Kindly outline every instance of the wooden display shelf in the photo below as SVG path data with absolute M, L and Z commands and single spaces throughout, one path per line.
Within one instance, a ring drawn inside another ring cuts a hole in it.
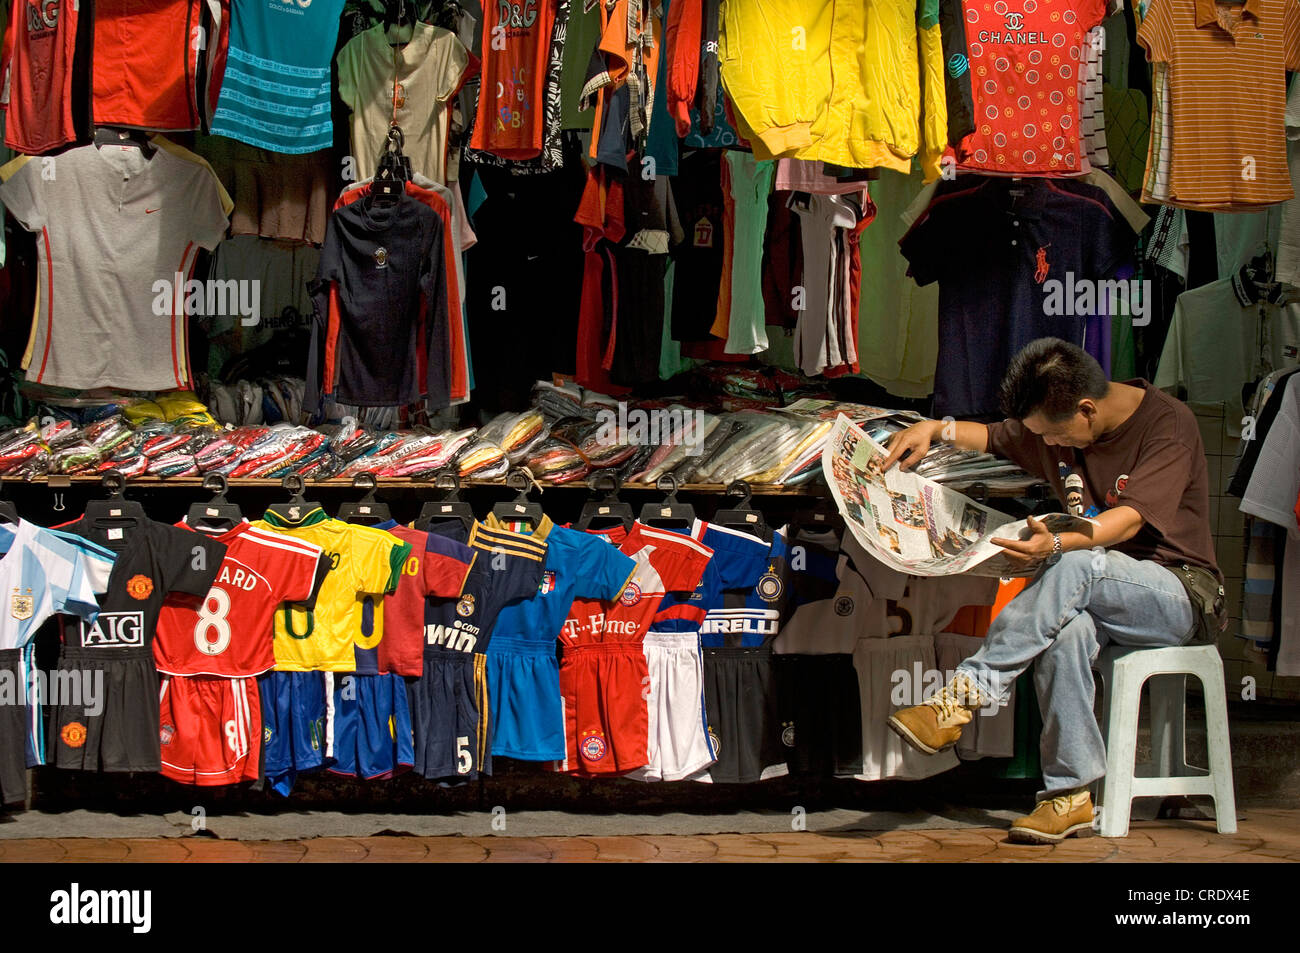
M 7 475 L 0 478 L 5 484 L 59 487 L 78 486 L 98 486 L 103 474 L 83 475 L 55 475 L 29 480 Z M 780 484 L 751 484 L 754 496 L 816 497 L 830 498 L 829 489 L 822 484 L 791 486 Z M 147 476 L 129 479 L 126 486 L 153 489 L 177 488 L 200 489 L 203 477 L 162 478 Z M 384 491 L 412 491 L 423 490 L 433 493 L 443 493 L 431 480 L 414 480 L 399 478 L 379 480 L 378 487 Z M 727 485 L 719 483 L 686 483 L 678 485 L 676 492 L 723 495 Z M 228 480 L 231 490 L 242 487 L 279 488 L 282 484 L 279 478 L 237 478 Z M 1025 490 L 991 488 L 982 498 L 1010 498 L 1035 497 L 1035 486 Z M 349 489 L 356 487 L 353 478 L 307 481 L 308 488 Z M 557 484 L 542 480 L 537 483 L 544 489 L 593 491 L 584 479 Z M 461 481 L 462 488 L 494 487 L 508 490 L 505 480 L 466 479 Z M 652 484 L 622 483 L 618 491 L 664 492 Z M 973 484 L 962 491 L 970 495 Z

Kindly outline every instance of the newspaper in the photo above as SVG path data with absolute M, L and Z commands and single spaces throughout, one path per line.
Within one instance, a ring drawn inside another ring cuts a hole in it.
M 938 483 L 894 466 L 886 473 L 881 467 L 889 452 L 843 415 L 838 417 L 822 453 L 822 471 L 848 527 L 862 546 L 889 566 L 909 575 L 938 576 L 966 573 L 998 577 L 1034 575 L 1036 568 L 1019 566 L 991 538 L 1026 539 L 1033 534 L 1026 520 L 1017 521 Z M 1041 518 L 1052 532 L 1076 531 L 1091 535 L 1095 521 L 1063 514 L 1050 514 Z

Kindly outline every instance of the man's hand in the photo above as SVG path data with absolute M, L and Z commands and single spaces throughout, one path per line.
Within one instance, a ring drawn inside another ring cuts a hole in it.
M 886 445 L 890 451 L 889 455 L 882 464 L 882 470 L 887 471 L 897 462 L 904 471 L 909 469 L 924 458 L 944 421 L 921 421 L 892 435 Z
M 1002 547 L 1008 558 L 1019 567 L 1027 568 L 1039 564 L 1052 554 L 1054 547 L 1054 537 L 1043 522 L 1030 515 L 1027 521 L 1033 533 L 1027 540 L 999 538 L 991 538 L 991 542 Z

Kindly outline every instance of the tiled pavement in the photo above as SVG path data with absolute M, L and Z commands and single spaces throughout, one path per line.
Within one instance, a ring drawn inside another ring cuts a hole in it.
M 1007 844 L 1005 831 L 985 828 L 875 832 L 805 832 L 742 834 L 570 837 L 411 837 L 407 836 L 325 837 L 289 841 L 221 840 L 208 837 L 133 839 L 0 839 L 0 862 L 458 862 L 669 861 L 748 862 L 757 861 L 930 862 L 1280 862 L 1300 860 L 1300 810 L 1253 809 L 1234 835 L 1218 835 L 1212 822 L 1168 821 L 1134 822 L 1128 837 L 1070 839 L 1055 847 Z

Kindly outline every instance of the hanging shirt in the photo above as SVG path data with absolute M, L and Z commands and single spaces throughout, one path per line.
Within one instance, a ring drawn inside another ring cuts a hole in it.
M 538 155 L 542 148 L 545 104 L 544 97 L 551 37 L 556 8 L 555 0 L 513 1 L 486 4 L 484 9 L 482 79 L 471 147 L 511 159 L 527 159 Z
M 39 309 L 23 364 L 30 382 L 81 389 L 104 387 L 151 391 L 190 386 L 186 314 L 198 310 L 182 286 L 190 277 L 199 248 L 213 250 L 224 234 L 231 202 L 206 162 L 156 135 L 150 140 L 157 148 L 150 159 L 134 146 L 80 146 L 57 156 L 57 175 L 47 176 L 45 161 L 22 156 L 0 169 L 0 201 L 26 230 L 36 232 L 41 291 Z
M 211 126 L 211 132 L 279 153 L 305 153 L 331 148 L 333 136 L 330 112 L 331 71 L 330 66 L 344 0 L 316 0 L 306 3 L 281 0 L 232 0 L 229 45 L 224 74 L 213 79 L 221 88 Z
M 968 157 L 959 168 L 1003 173 L 1057 175 L 1085 172 L 1088 167 L 1080 142 L 1079 82 L 1085 66 L 1082 56 L 1085 35 L 1105 18 L 1105 0 L 1005 0 L 990 7 L 974 0 L 962 3 L 974 101 L 976 129 L 960 147 Z
M 459 519 L 430 523 L 428 531 L 468 546 L 475 554 L 474 563 L 458 598 L 454 600 L 427 599 L 425 606 L 425 644 L 470 654 L 486 654 L 499 614 L 508 604 L 532 596 L 542 583 L 547 554 L 546 542 L 501 529 L 492 529 L 476 521 L 468 530 Z
M 226 552 L 225 544 L 180 528 L 149 519 L 107 517 L 93 520 L 85 516 L 60 528 L 66 532 L 80 536 L 116 554 L 106 591 L 99 601 L 101 610 L 93 619 L 81 618 L 75 633 L 64 633 L 64 651 L 87 652 L 97 655 L 150 653 L 165 599 L 171 593 L 195 597 L 205 595 L 217 577 Z
M 0 618 L 0 651 L 26 648 L 36 632 L 46 620 L 57 614 L 75 615 L 85 622 L 93 622 L 99 610 L 97 595 L 105 590 L 115 556 L 111 551 L 90 543 L 83 547 L 76 546 L 61 534 L 22 520 L 16 525 L 0 524 L 0 545 L 5 546 L 0 562 L 0 594 L 4 599 L 4 611 Z
M 390 122 L 397 122 L 404 136 L 403 153 L 412 159 L 412 168 L 439 183 L 446 182 L 446 160 L 451 101 L 463 82 L 469 63 L 469 52 L 453 32 L 417 21 L 409 41 L 394 46 L 380 23 L 348 42 L 338 54 L 339 95 L 351 110 L 351 142 L 358 180 L 373 177 L 378 156 L 385 149 Z
M 626 587 L 636 566 L 634 561 L 598 537 L 553 524 L 546 516 L 532 532 L 521 534 L 546 545 L 545 566 L 538 586 L 530 595 L 503 607 L 492 630 L 492 641 L 488 649 L 488 695 L 492 710 L 492 753 L 496 755 L 534 761 L 560 760 L 565 756 L 564 712 L 561 700 L 559 668 L 556 658 L 556 639 L 577 597 L 613 601 Z M 485 525 L 500 532 L 509 527 L 490 514 Z
M 1293 197 L 1288 173 L 1285 120 L 1286 96 L 1285 72 L 1300 70 L 1300 7 L 1292 0 L 1249 0 L 1243 5 L 1202 0 L 1152 0 L 1141 19 L 1136 38 L 1158 69 L 1163 63 L 1166 86 L 1156 92 L 1159 106 L 1168 110 L 1167 120 L 1159 123 L 1161 135 L 1152 137 L 1142 199 L 1196 209 L 1223 211 L 1255 210 Z M 1160 152 L 1167 145 L 1171 158 L 1164 164 Z
M 314 671 L 351 672 L 356 670 L 354 644 L 358 637 L 365 638 L 382 627 L 383 602 L 374 602 L 372 613 L 366 613 L 365 595 L 382 596 L 395 590 L 412 546 L 383 531 L 329 518 L 318 506 L 292 522 L 269 510 L 263 519 L 251 524 L 253 528 L 283 534 L 318 546 L 330 560 L 331 568 L 320 587 L 313 607 L 309 610 L 286 601 L 274 618 L 274 651 L 277 671 Z
M 93 47 L 90 53 L 91 85 L 91 122 L 95 125 L 123 126 L 162 131 L 184 131 L 200 128 L 201 112 L 196 90 L 204 52 L 220 38 L 220 32 L 209 38 L 211 26 L 204 0 L 96 0 L 93 6 Z
M 384 598 L 384 612 L 376 617 L 382 624 L 373 625 L 369 635 L 356 634 L 356 672 L 366 674 L 378 673 L 417 677 L 422 675 L 426 603 L 432 599 L 454 599 L 462 593 L 478 554 L 463 544 L 442 535 L 398 525 L 396 521 L 388 520 L 373 527 L 387 532 L 410 545 L 411 551 L 401 568 L 401 577 L 395 591 Z M 367 596 L 370 614 L 374 614 L 373 597 Z
M 5 34 L 4 52 L 0 59 L 0 87 L 8 80 L 5 120 L 5 144 L 17 151 L 29 154 L 44 153 L 75 140 L 76 136 L 72 112 L 72 68 L 78 19 L 78 4 L 72 0 L 14 6 L 20 16 Z
M 939 281 L 939 347 L 935 383 L 935 412 L 959 417 L 998 416 L 998 387 L 1011 358 L 1032 339 L 1053 335 L 1081 345 L 1086 318 L 1097 310 L 1097 282 L 1111 276 L 1132 252 L 1137 235 L 1101 189 L 1075 185 L 1071 191 L 1042 179 L 1013 180 L 960 176 L 954 181 L 942 183 L 927 211 L 898 243 L 909 264 L 909 273 L 920 286 Z
M 449 398 L 450 368 L 448 346 L 449 299 L 444 247 L 445 229 L 440 216 L 428 205 L 403 192 L 391 207 L 365 200 L 338 207 L 329 222 L 318 274 L 311 291 L 317 308 L 304 409 L 315 410 L 323 399 L 356 406 L 405 406 L 427 395 L 434 407 L 445 406 Z M 438 367 L 422 379 L 421 352 Z
M 696 588 L 690 593 L 669 592 L 664 598 L 654 619 L 652 630 L 657 633 L 682 633 L 697 634 L 709 610 L 721 606 L 724 590 L 751 589 L 765 570 L 768 560 L 769 544 L 760 538 L 744 531 L 702 521 L 697 519 L 691 528 L 671 528 L 670 531 L 686 535 L 712 550 L 713 554 Z
M 227 551 L 212 585 L 197 608 L 192 602 L 167 601 L 161 611 L 154 646 L 155 664 L 161 673 L 184 676 L 207 675 L 238 678 L 258 675 L 274 668 L 273 621 L 277 610 L 283 602 L 308 602 L 318 589 L 318 566 L 324 554 L 318 545 L 253 528 L 246 520 L 222 534 L 207 534 L 183 522 L 177 526 L 225 545 Z
M 682 534 L 652 528 L 637 521 L 629 531 L 617 526 L 607 530 L 591 531 L 592 535 L 604 539 L 635 560 L 636 566 L 621 594 L 615 600 L 575 599 L 559 634 L 560 640 L 564 645 L 583 645 L 599 643 L 640 643 L 668 592 L 693 592 L 701 579 L 712 556 L 711 549 Z

